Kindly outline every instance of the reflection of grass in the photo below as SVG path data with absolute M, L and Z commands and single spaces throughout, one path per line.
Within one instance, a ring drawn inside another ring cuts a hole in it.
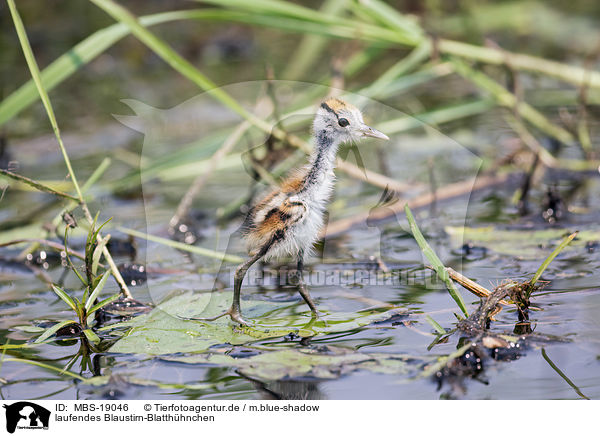
M 581 398 L 589 400 L 590 398 L 583 394 L 581 390 L 559 369 L 549 357 L 546 352 L 544 347 L 541 352 L 544 359 L 551 367 L 562 379 L 566 381 L 568 385 L 572 387 L 574 390 Z

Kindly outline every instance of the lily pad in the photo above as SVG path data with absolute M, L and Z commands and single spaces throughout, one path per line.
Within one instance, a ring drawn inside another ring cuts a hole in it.
M 287 349 L 274 351 L 243 358 L 235 358 L 227 355 L 217 354 L 199 354 L 188 356 L 167 356 L 164 360 L 195 364 L 203 364 L 234 367 L 239 372 L 251 378 L 264 381 L 303 378 L 334 379 L 357 370 L 367 370 L 378 373 L 393 374 L 406 374 L 423 364 L 408 356 L 379 353 L 362 353 L 335 347 L 327 347 L 327 350 L 301 349 Z
M 548 256 L 554 247 L 560 244 L 564 237 L 574 232 L 572 229 L 545 229 L 537 230 L 515 229 L 502 229 L 492 226 L 474 228 L 470 227 L 453 227 L 449 226 L 444 229 L 450 235 L 454 245 L 459 246 L 467 242 L 472 242 L 484 245 L 497 253 L 504 254 L 517 257 L 521 259 L 532 260 L 542 259 Z M 564 252 L 583 246 L 587 242 L 600 240 L 600 231 L 582 229 L 574 240 Z
M 396 308 L 382 312 L 376 310 L 351 313 L 335 313 L 323 311 L 319 319 L 312 319 L 309 312 L 297 313 L 298 303 L 285 303 L 256 300 L 242 300 L 242 309 L 247 321 L 253 323 L 245 328 L 232 323 L 227 316 L 211 322 L 181 319 L 183 318 L 210 317 L 222 313 L 232 302 L 232 292 L 199 293 L 188 293 L 175 296 L 160 304 L 149 313 L 138 316 L 128 321 L 103 328 L 102 330 L 128 328 L 127 332 L 109 350 L 115 353 L 133 353 L 153 355 L 161 355 L 177 353 L 197 353 L 207 351 L 210 347 L 220 344 L 240 345 L 293 334 L 302 337 L 310 337 L 318 335 L 347 331 L 377 322 L 381 322 L 406 313 L 404 308 Z

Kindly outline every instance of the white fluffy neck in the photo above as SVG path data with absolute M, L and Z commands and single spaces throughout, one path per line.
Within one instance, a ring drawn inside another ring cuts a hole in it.
M 308 170 L 305 177 L 305 183 L 302 191 L 308 191 L 318 187 L 320 185 L 331 183 L 334 177 L 333 174 L 337 152 L 340 140 L 335 140 L 333 135 L 326 128 L 315 133 L 315 147 L 310 157 Z

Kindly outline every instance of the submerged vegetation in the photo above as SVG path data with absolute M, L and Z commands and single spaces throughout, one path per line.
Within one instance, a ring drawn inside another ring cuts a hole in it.
M 16 368 L 32 364 L 47 377 L 43 395 L 49 399 L 71 389 L 88 398 L 150 396 L 165 390 L 187 398 L 211 396 L 236 397 L 321 398 L 317 383 L 367 371 L 408 386 L 433 386 L 421 391 L 436 395 L 432 378 L 447 398 L 467 396 L 469 379 L 484 381 L 488 362 L 541 358 L 566 390 L 556 395 L 589 399 L 600 395 L 600 379 L 593 377 L 584 390 L 568 377 L 581 367 L 562 368 L 551 360 L 547 351 L 580 341 L 588 347 L 583 366 L 597 364 L 596 324 L 586 311 L 600 308 L 598 283 L 600 159 L 597 141 L 597 108 L 600 101 L 600 32 L 583 14 L 600 15 L 597 6 L 556 24 L 565 13 L 550 3 L 524 2 L 444 6 L 435 2 L 390 4 L 379 0 L 326 0 L 309 6 L 282 0 L 204 0 L 172 10 L 142 14 L 114 0 L 91 0 L 85 8 L 94 24 L 65 52 L 40 55 L 50 28 L 28 26 L 34 7 L 7 0 L 11 26 L 3 26 L 3 38 L 18 40 L 20 75 L 0 91 L 0 290 L 7 312 L 2 322 L 1 391 L 17 399 L 29 395 Z M 245 255 L 238 238 L 244 215 L 265 188 L 276 186 L 289 170 L 302 164 L 311 150 L 310 121 L 320 100 L 336 95 L 369 107 L 373 125 L 392 138 L 392 145 L 343 146 L 337 164 L 340 186 L 308 273 L 322 313 L 313 319 L 296 298 L 285 265 L 261 264 L 241 302 L 250 325 L 241 327 L 224 319 L 208 323 L 198 319 L 220 313 L 231 300 L 231 270 Z M 123 97 L 147 99 L 169 109 L 156 109 L 136 100 L 124 100 L 135 115 L 115 115 L 124 126 L 113 126 L 105 114 L 121 111 L 104 94 L 117 101 Z M 42 113 L 54 133 L 52 157 L 39 160 Z M 539 56 L 520 52 L 522 39 L 537 42 Z M 516 389 L 504 398 L 546 397 L 543 386 L 529 396 Z M 150 364 L 165 368 L 152 379 L 143 370 Z M 456 283 L 480 299 L 464 298 Z M 177 383 L 169 376 L 173 367 L 182 370 Z M 393 388 L 386 397 L 408 398 Z M 63 382 L 58 392 L 49 386 L 56 379 Z M 127 126 L 145 134 L 142 148 L 140 139 Z M 534 27 L 524 17 L 541 17 Z M 123 72 L 136 65 L 132 79 Z M 66 304 L 70 313 L 53 312 Z M 487 290 L 485 279 L 497 282 Z

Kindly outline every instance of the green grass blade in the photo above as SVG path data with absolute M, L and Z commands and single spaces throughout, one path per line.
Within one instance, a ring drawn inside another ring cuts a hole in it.
M 69 250 L 65 250 L 65 256 L 69 266 L 70 266 L 72 270 L 80 280 L 85 287 L 89 284 L 87 282 L 77 270 L 77 269 L 71 259 L 69 252 Z M 68 248 L 68 234 L 69 228 L 67 225 L 65 228 L 64 240 L 65 244 L 64 243 L 65 248 Z M 84 254 L 83 260 L 85 260 L 85 256 Z
M 103 275 L 100 280 L 98 284 L 91 293 L 89 297 L 85 301 L 85 305 L 86 313 L 89 313 L 92 306 L 105 286 L 107 280 L 111 273 L 108 269 Z
M 227 12 L 250 11 L 248 12 L 229 15 L 214 13 L 213 20 L 222 20 L 235 21 L 258 26 L 268 26 L 294 32 L 313 33 L 354 40 L 375 41 L 381 44 L 394 43 L 414 47 L 422 42 L 423 38 L 417 38 L 412 34 L 407 33 L 378 26 L 366 25 L 363 21 L 351 20 L 341 20 L 335 17 L 318 16 L 318 11 L 314 11 L 284 2 L 261 1 L 258 10 L 263 13 L 252 13 L 255 3 L 242 0 L 207 0 L 206 2 L 232 8 Z M 518 70 L 531 71 L 556 78 L 580 86 L 587 86 L 591 88 L 600 88 L 600 73 L 576 66 L 518 53 L 514 53 L 491 47 L 483 47 L 452 40 L 439 39 L 436 45 L 438 49 L 442 53 L 495 65 L 508 65 Z
M 64 369 L 60 368 L 40 362 L 35 361 L 27 359 L 17 358 L 12 357 L 8 357 L 3 360 L 7 362 L 13 362 L 24 363 L 28 364 L 53 371 L 63 376 L 63 374 L 81 381 L 85 381 L 88 380 L 84 377 L 72 372 L 63 370 Z
M 297 80 L 305 76 L 306 72 L 314 65 L 329 43 L 329 40 L 324 36 L 308 34 L 304 36 L 298 47 L 290 58 L 287 66 L 282 75 L 284 80 Z M 347 5 L 347 0 L 325 0 L 319 10 L 325 14 L 336 15 Z
M 441 108 L 411 116 L 404 116 L 377 124 L 376 128 L 385 132 L 389 135 L 421 127 L 424 125 L 441 124 L 460 119 L 480 114 L 494 107 L 494 101 L 489 100 L 479 100 L 463 102 L 449 107 Z
M 499 104 L 508 108 L 516 112 L 533 125 L 549 135 L 566 144 L 572 143 L 574 139 L 573 135 L 565 129 L 552 122 L 540 112 L 525 102 L 521 101 L 514 95 L 493 79 L 482 72 L 472 68 L 465 62 L 456 58 L 449 60 L 453 65 L 455 71 L 466 79 L 472 82 L 479 88 L 487 92 L 493 96 Z
M 89 36 L 59 57 L 43 70 L 40 76 L 43 85 L 48 92 L 71 76 L 83 66 L 90 62 L 117 42 L 130 33 L 129 28 L 120 22 L 100 30 Z M 0 102 L 0 127 L 40 98 L 34 80 L 30 80 Z M 209 16 L 211 11 L 205 12 L 201 10 L 184 10 L 161 13 L 140 17 L 140 23 L 145 26 L 150 26 L 162 23 L 193 18 L 201 19 L 206 12 Z
M 327 24 L 335 23 L 338 19 L 322 12 L 292 3 L 283 1 L 271 0 L 254 0 L 251 2 L 244 0 L 198 0 L 202 3 L 207 3 L 239 10 L 244 10 L 259 15 L 265 14 L 288 17 Z
M 95 240 L 94 238 L 94 234 L 98 217 L 100 212 L 98 211 L 94 217 L 92 222 L 89 228 L 86 241 L 86 258 L 87 258 L 90 246 L 92 245 Z
M 61 288 L 53 284 L 51 285 L 53 290 L 73 311 L 77 312 L 77 305 L 75 301 Z
M 425 42 L 418 46 L 408 55 L 399 61 L 382 74 L 367 88 L 366 88 L 368 95 L 378 95 L 383 92 L 393 80 L 407 73 L 415 68 L 430 56 L 431 49 L 431 45 L 429 42 Z
M 385 27 L 370 24 L 363 21 L 340 17 L 289 2 L 276 0 L 255 0 L 251 2 L 243 0 L 198 0 L 204 3 L 208 3 L 230 8 L 230 12 L 245 11 L 245 16 L 232 16 L 231 19 L 240 19 L 257 24 L 261 23 L 267 25 L 281 28 L 290 31 L 306 32 L 355 39 L 361 39 L 392 42 L 409 45 L 416 45 L 422 41 L 412 33 L 406 32 L 399 28 L 390 29 Z
M 425 320 L 435 329 L 437 333 L 441 334 L 445 334 L 448 332 L 438 323 L 429 315 L 425 315 Z
M 541 353 L 543 358 L 560 377 L 583 399 L 590 400 L 590 398 L 585 395 L 570 379 L 563 371 L 561 371 L 559 367 L 550 359 L 545 350 L 542 346 Z
M 8 171 L 4 169 L 0 169 L 0 175 L 4 176 L 28 185 L 31 186 L 37 190 L 55 195 L 79 203 L 79 199 L 71 195 L 54 189 L 48 186 L 36 181 L 21 175 Z
M 112 217 L 111 217 L 97 228 L 98 229 L 95 229 L 92 239 L 94 241 L 98 241 L 98 237 L 100 234 L 100 232 L 104 226 L 112 220 Z
M 412 234 L 423 253 L 428 259 L 439 278 L 444 281 L 451 296 L 453 298 L 464 315 L 469 316 L 462 296 L 450 278 L 444 265 L 425 239 L 420 230 L 408 205 L 405 205 L 405 211 Z
M 85 310 L 83 305 L 79 299 L 75 296 L 71 297 L 75 302 L 75 310 L 78 317 L 83 327 L 83 325 L 85 314 Z
M 86 181 L 82 187 L 82 192 L 84 193 L 92 186 L 97 182 L 104 173 L 110 166 L 112 161 L 111 158 L 105 157 L 100 164 Z
M 92 258 L 92 275 L 96 276 L 98 268 L 100 264 L 101 254 L 102 256 L 103 249 L 107 244 L 110 239 L 110 235 L 106 235 L 98 244 L 94 250 Z
M 29 69 L 44 106 L 60 148 L 72 182 L 77 193 L 77 196 L 80 201 L 84 200 L 76 177 L 62 140 L 54 112 L 49 98 L 40 78 L 40 72 L 29 42 L 23 23 L 13 0 L 7 0 L 18 37 Z
M 47 339 L 53 335 L 59 330 L 64 327 L 71 324 L 77 324 L 77 322 L 72 320 L 68 320 L 57 323 L 53 326 L 49 328 L 39 337 L 34 341 L 34 344 L 38 344 L 45 341 Z
M 410 35 L 416 41 L 424 39 L 424 31 L 415 19 L 401 13 L 398 10 L 384 2 L 379 0 L 370 0 L 367 2 L 361 2 L 353 3 L 361 9 L 381 23 L 391 28 L 402 32 L 407 35 Z
M 100 339 L 91 329 L 87 328 L 89 329 L 84 329 L 83 332 L 88 341 L 94 344 L 96 344 L 100 342 Z
M 240 263 L 245 260 L 241 257 L 220 252 L 201 247 L 194 246 L 164 238 L 148 234 L 132 229 L 119 227 L 118 230 L 129 235 L 142 238 L 168 246 L 172 248 L 185 251 L 203 256 L 234 263 Z
M 195 83 L 202 89 L 206 91 L 210 91 L 212 96 L 231 109 L 246 118 L 252 118 L 252 115 L 247 112 L 239 103 L 228 94 L 216 86 L 216 84 L 203 74 L 189 62 L 177 53 L 165 42 L 151 32 L 141 24 L 135 16 L 131 14 L 128 10 L 111 0 L 90 0 L 95 4 L 116 20 L 126 25 L 137 38 L 146 45 L 173 68 Z
M 563 240 L 544 261 L 540 266 L 534 275 L 530 282 L 530 287 L 529 294 L 533 288 L 535 284 L 540 278 L 543 273 L 549 265 L 564 248 L 577 236 L 578 232 L 574 232 Z
M 108 158 L 104 158 L 103 160 L 84 184 L 81 190 L 84 195 L 90 187 L 98 180 L 110 165 L 112 159 Z M 80 203 L 78 199 L 71 201 L 56 214 L 52 221 L 52 226 L 57 227 L 62 222 L 62 218 L 65 213 L 70 212 L 76 208 Z M 31 253 L 41 245 L 38 242 L 34 242 L 21 252 L 20 257 L 24 257 L 26 254 Z M 44 235 L 45 231 L 39 228 L 38 233 L 40 237 Z
M 90 308 L 88 312 L 88 317 L 98 310 L 118 299 L 119 299 L 121 295 L 120 293 L 117 293 L 99 302 L 95 305 Z

